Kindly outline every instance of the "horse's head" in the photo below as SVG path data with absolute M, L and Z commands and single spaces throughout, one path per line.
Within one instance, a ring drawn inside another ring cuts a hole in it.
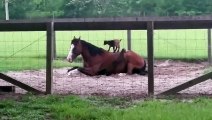
M 73 62 L 73 61 L 76 57 L 82 53 L 82 48 L 80 36 L 79 38 L 75 38 L 75 35 L 73 39 L 71 42 L 71 44 L 70 49 L 68 54 L 67 59 L 69 62 Z

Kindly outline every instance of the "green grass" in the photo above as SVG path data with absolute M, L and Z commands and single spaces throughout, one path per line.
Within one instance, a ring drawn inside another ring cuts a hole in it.
M 0 119 L 26 120 L 30 119 L 33 120 L 51 119 L 60 120 L 171 120 L 208 120 L 212 119 L 212 100 L 207 98 L 198 98 L 191 100 L 187 101 L 177 100 L 146 100 L 137 102 L 119 98 L 90 97 L 86 97 L 66 96 L 36 96 L 28 95 L 17 101 L 11 100 L 6 100 L 0 101 Z
M 1 47 L 0 54 L 0 71 L 20 70 L 31 69 L 38 69 L 45 68 L 46 44 L 46 32 L 0 32 L 0 43 Z M 196 59 L 207 59 L 207 30 L 161 30 L 154 32 L 154 52 L 155 58 L 162 59 L 189 59 L 187 60 Z M 114 38 L 119 38 L 123 39 L 121 43 L 121 48 L 127 48 L 127 31 L 121 30 L 117 31 L 62 31 L 56 32 L 56 39 L 57 47 L 56 45 L 58 60 L 53 62 L 55 67 L 61 67 L 72 66 L 79 63 L 70 64 L 64 60 L 68 52 L 69 48 L 71 39 L 75 36 L 81 36 L 81 38 L 88 41 L 97 46 L 99 46 L 105 49 L 108 49 L 108 46 L 103 46 L 103 40 L 113 39 Z M 132 50 L 145 57 L 147 56 L 147 50 L 146 31 L 142 30 L 133 30 L 132 33 Z

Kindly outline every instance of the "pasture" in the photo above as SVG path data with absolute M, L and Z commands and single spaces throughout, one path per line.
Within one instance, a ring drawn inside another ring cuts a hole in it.
M 123 96 L 146 96 L 147 90 L 147 76 L 143 76 L 133 75 L 131 76 L 123 74 L 113 75 L 109 77 L 105 76 L 90 77 L 78 73 L 67 76 L 67 68 L 75 65 L 80 66 L 82 61 L 79 59 L 75 62 L 71 64 L 66 61 L 66 57 L 69 51 L 70 42 L 73 36 L 81 36 L 81 38 L 97 46 L 108 49 L 108 46 L 103 46 L 103 40 L 107 40 L 115 38 L 122 38 L 121 44 L 121 48 L 127 48 L 127 31 L 60 31 L 56 33 L 56 42 L 57 58 L 54 62 L 53 81 L 54 88 L 53 93 L 68 94 L 70 93 L 84 95 L 94 95 Z M 154 43 L 155 65 L 160 67 L 155 67 L 155 92 L 159 93 L 170 88 L 183 83 L 191 79 L 199 76 L 209 71 L 207 61 L 207 30 L 162 30 L 154 32 Z M 46 62 L 45 56 L 46 56 L 46 32 L 0 32 L 2 49 L 0 51 L 0 58 L 1 64 L 0 71 L 5 73 L 10 76 L 41 90 L 45 90 L 45 78 L 46 74 L 45 70 Z M 138 53 L 146 58 L 147 54 L 147 50 L 146 31 L 137 31 L 132 31 L 132 50 Z M 211 90 L 210 81 L 207 81 L 183 91 L 183 93 L 197 94 L 202 93 L 211 95 L 210 88 Z M 26 93 L 21 89 L 17 88 L 15 92 L 22 93 Z M 1 85 L 7 85 L 7 83 L 2 81 Z M 182 60 L 186 60 L 188 62 L 183 62 Z
M 0 65 L 1 63 L 0 71 L 26 70 L 33 69 L 38 69 L 45 68 L 46 42 L 46 32 L 0 32 L 0 42 L 1 46 L 0 55 Z M 207 59 L 207 30 L 160 30 L 154 32 L 154 54 L 156 59 L 183 59 L 192 60 Z M 81 36 L 81 38 L 88 41 L 97 46 L 102 47 L 108 50 L 108 46 L 103 46 L 103 40 L 118 38 L 123 39 L 121 43 L 121 48 L 127 48 L 127 31 L 118 31 L 62 31 L 56 32 L 56 43 L 57 55 L 58 59 L 54 61 L 54 66 L 58 68 L 59 67 L 63 67 L 72 66 L 64 60 L 68 52 L 70 45 L 70 40 L 75 36 Z M 145 57 L 147 56 L 147 50 L 146 31 L 141 31 L 137 30 L 132 32 L 132 50 Z

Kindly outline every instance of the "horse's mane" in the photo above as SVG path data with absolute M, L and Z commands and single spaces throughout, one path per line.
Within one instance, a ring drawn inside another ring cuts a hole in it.
M 81 40 L 81 44 L 86 47 L 91 56 L 94 56 L 103 54 L 105 50 L 92 44 L 87 42 L 83 40 Z

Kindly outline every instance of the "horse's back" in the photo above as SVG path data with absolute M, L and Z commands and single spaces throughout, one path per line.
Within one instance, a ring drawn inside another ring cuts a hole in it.
M 107 52 L 104 52 L 104 54 L 100 55 L 94 57 L 92 61 L 93 62 L 92 66 L 98 65 L 99 67 L 99 71 L 97 73 L 98 75 L 102 75 L 104 74 L 109 75 L 119 73 L 123 71 L 122 69 L 124 68 L 120 68 L 119 65 L 122 65 L 118 63 L 120 62 L 118 61 L 117 61 L 120 56 L 119 57 L 119 53 L 115 53 L 109 52 L 105 51 Z M 118 67 L 117 65 L 118 64 Z
M 119 53 L 105 52 L 103 55 L 99 56 L 98 56 L 94 59 L 98 59 L 94 62 L 97 63 L 98 62 L 99 63 L 103 66 L 113 65 L 112 64 L 116 59 L 117 61 L 118 56 L 119 58 Z

